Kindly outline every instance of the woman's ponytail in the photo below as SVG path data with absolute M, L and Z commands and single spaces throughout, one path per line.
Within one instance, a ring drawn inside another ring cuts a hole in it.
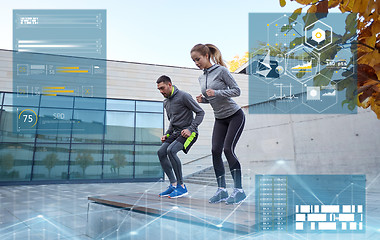
M 210 54 L 210 58 L 213 62 L 222 66 L 227 67 L 222 58 L 222 55 L 220 51 L 215 45 L 211 44 L 205 44 L 209 49 Z

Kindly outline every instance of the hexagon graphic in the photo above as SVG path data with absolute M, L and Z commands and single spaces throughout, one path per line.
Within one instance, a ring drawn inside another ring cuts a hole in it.
M 290 76 L 297 81 L 302 83 L 315 76 L 319 71 L 319 57 L 311 48 L 304 46 L 300 46 L 290 51 L 286 54 L 286 58 L 285 67 L 286 75 Z
M 319 20 L 305 27 L 305 44 L 319 51 L 326 47 L 332 43 L 332 37 L 333 33 L 332 31 L 332 27 L 326 24 Z
M 320 74 L 331 79 L 331 81 L 333 81 L 337 82 L 348 77 L 352 76 L 355 72 L 356 68 L 353 56 L 355 54 L 348 49 L 341 48 L 335 55 L 335 56 L 325 59 L 320 59 L 321 62 L 320 67 Z M 323 52 L 322 50 L 321 56 L 323 56 Z
M 285 14 L 272 22 L 266 23 L 267 27 L 267 43 L 272 46 L 276 47 L 280 47 L 285 46 L 293 48 L 298 46 L 292 41 L 297 38 L 303 38 L 302 33 L 303 33 L 304 25 L 300 22 L 299 22 L 294 19 L 290 19 L 290 15 Z
M 336 104 L 337 104 L 338 98 L 338 91 L 336 87 L 336 85 L 332 85 L 330 84 L 326 86 L 314 86 L 314 84 L 313 79 L 310 79 L 310 80 L 304 83 L 303 86 L 303 90 L 305 93 L 302 97 L 302 103 L 306 105 L 310 108 L 319 113 L 322 113 Z
M 279 58 L 279 54 L 275 54 L 281 51 L 274 47 L 268 46 L 260 49 L 250 54 L 249 64 L 247 68 L 249 75 L 262 81 L 266 83 L 271 83 L 285 73 L 284 69 L 285 65 L 285 61 Z
M 312 32 L 312 39 L 317 42 L 319 43 L 325 40 L 325 31 L 319 28 L 313 31 Z
M 268 84 L 268 102 L 276 109 L 282 113 L 292 113 L 293 110 L 298 107 L 302 104 L 301 98 L 302 88 L 302 84 L 298 82 L 288 76 L 277 80 L 270 84 Z

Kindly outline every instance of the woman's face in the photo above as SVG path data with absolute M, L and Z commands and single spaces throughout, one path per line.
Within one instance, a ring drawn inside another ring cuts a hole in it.
M 202 54 L 197 51 L 192 51 L 191 53 L 191 57 L 198 68 L 202 69 L 202 70 L 206 68 L 206 69 L 212 66 L 208 58 L 208 57 L 207 53 L 206 56 L 200 55 Z

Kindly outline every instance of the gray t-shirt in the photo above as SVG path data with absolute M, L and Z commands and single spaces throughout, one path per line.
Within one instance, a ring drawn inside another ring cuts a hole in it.
M 202 103 L 210 103 L 214 111 L 215 118 L 219 119 L 223 119 L 228 117 L 232 115 L 238 111 L 241 107 L 230 97 L 235 97 L 240 96 L 240 89 L 228 69 L 222 66 L 216 64 L 211 67 L 203 70 L 204 72 L 198 79 L 200 84 L 202 95 L 203 93 Z M 211 97 L 207 96 L 206 91 L 207 89 L 211 89 L 215 90 L 215 96 Z

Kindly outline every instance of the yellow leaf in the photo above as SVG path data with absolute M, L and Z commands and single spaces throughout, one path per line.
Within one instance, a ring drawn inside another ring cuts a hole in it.
M 307 13 L 316 13 L 317 11 L 317 6 L 316 5 L 312 5 L 307 11 Z
M 375 21 L 372 25 L 371 32 L 372 30 L 372 35 L 376 35 L 376 34 L 380 33 L 380 23 L 379 21 Z
M 355 0 L 354 3 L 352 10 L 355 12 L 362 14 L 365 12 L 368 6 L 368 1 L 370 0 Z
M 366 44 L 371 47 L 373 48 L 375 47 L 376 39 L 376 35 L 373 35 L 369 37 L 366 39 Z
M 353 5 L 354 7 L 355 0 L 343 0 L 339 6 L 339 7 L 342 12 L 342 13 L 348 11 L 350 11 L 350 13 L 353 9 Z
M 371 97 L 370 100 L 371 110 L 375 112 L 377 116 L 378 119 L 380 119 L 380 93 L 375 94 L 377 95 Z
M 340 2 L 340 0 L 329 0 L 328 5 L 329 10 L 330 8 L 334 8 L 334 7 L 338 6 L 338 5 Z
M 375 5 L 374 0 L 369 0 L 368 3 L 368 4 L 364 12 L 363 11 L 363 16 L 366 18 L 370 15 L 373 9 L 375 9 Z
M 302 10 L 302 8 L 297 8 L 299 9 L 296 9 L 293 13 L 301 14 Z
M 286 4 L 286 0 L 279 0 L 281 8 L 282 6 L 283 8 Z
M 304 5 L 307 5 L 313 2 L 313 0 L 294 0 L 297 2 Z

